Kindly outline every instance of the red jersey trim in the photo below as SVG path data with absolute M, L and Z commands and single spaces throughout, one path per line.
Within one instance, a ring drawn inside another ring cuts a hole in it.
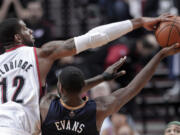
M 20 47 L 21 47 L 26 45 L 21 44 L 23 45 L 18 45 L 9 49 L 6 49 L 6 52 L 9 52 L 14 50 Z
M 35 56 L 36 64 L 38 75 L 39 85 L 40 89 L 39 87 L 40 91 L 40 98 L 43 94 L 42 88 L 42 84 L 40 78 L 40 72 L 38 59 L 36 49 L 37 48 L 33 47 L 34 48 L 34 52 Z

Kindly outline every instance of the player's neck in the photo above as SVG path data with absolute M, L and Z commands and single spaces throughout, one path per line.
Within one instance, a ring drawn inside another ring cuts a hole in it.
M 19 44 L 12 44 L 5 46 L 5 49 L 9 49 L 19 45 L 22 45 L 18 43 Z
M 80 96 L 68 96 L 70 95 L 63 96 L 63 94 L 61 98 L 64 103 L 69 106 L 74 107 L 81 105 L 84 101 L 82 100 Z

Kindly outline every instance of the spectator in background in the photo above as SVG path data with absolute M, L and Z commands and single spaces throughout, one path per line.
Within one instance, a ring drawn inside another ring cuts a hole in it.
M 154 54 L 157 50 L 158 50 L 159 46 L 156 40 L 154 35 L 150 34 L 146 34 L 136 40 L 135 45 L 131 45 L 130 48 L 130 53 L 129 53 L 131 60 L 131 65 L 132 63 L 135 69 L 134 70 L 137 74 L 147 62 Z
M 159 16 L 161 14 L 168 12 L 175 15 L 179 15 L 177 14 L 180 13 L 180 4 L 179 0 L 147 0 L 145 5 L 144 14 L 146 16 L 154 16 L 152 17 Z M 172 88 L 167 90 L 167 93 L 163 94 L 165 95 L 163 96 L 165 100 L 175 100 L 173 101 L 179 100 L 180 94 L 180 54 L 175 54 L 177 55 L 171 56 L 168 59 L 169 68 L 170 72 L 169 71 L 170 78 L 174 80 L 174 84 Z
M 164 97 L 164 99 L 169 101 L 171 100 L 175 101 L 179 100 L 180 94 L 180 54 L 176 54 L 175 56 L 172 56 L 168 58 L 169 65 L 170 73 L 169 71 L 170 77 L 170 78 L 174 80 L 174 84 L 172 88 L 168 89 L 166 93 L 165 93 L 163 97 Z
M 133 130 L 128 124 L 123 124 L 125 125 L 121 125 L 118 130 L 116 135 L 135 135 L 134 131 Z
M 143 8 L 143 0 L 125 0 L 128 2 L 129 6 L 129 10 L 130 14 L 133 18 L 137 18 L 142 16 L 143 15 L 142 10 L 143 12 L 142 6 Z
M 129 6 L 127 2 L 125 1 L 127 0 L 99 0 L 99 3 L 102 9 L 102 13 L 103 12 L 106 14 L 109 21 L 109 22 L 120 21 L 132 18 L 129 11 Z
M 0 8 L 0 22 L 4 20 L 6 17 L 11 4 L 12 0 L 3 0 L 3 2 Z
M 110 95 L 111 91 L 110 87 L 108 83 L 109 82 L 104 82 L 102 83 L 101 83 L 90 90 L 90 96 L 93 100 L 94 99 L 101 96 L 106 96 Z M 113 131 L 112 124 L 109 117 L 106 117 L 104 121 L 101 128 L 100 135 L 113 135 Z
M 41 47 L 42 44 L 51 40 L 52 36 L 51 28 L 52 26 L 43 16 L 44 13 L 41 1 L 37 0 L 29 0 L 27 4 L 27 8 L 24 8 L 20 2 L 19 0 L 13 0 L 14 7 L 18 17 L 26 21 L 27 24 L 33 31 L 34 36 L 36 41 L 35 42 L 35 46 L 37 47 Z
M 166 127 L 164 133 L 164 135 L 180 135 L 180 122 L 178 121 L 171 121 L 173 122 L 169 122 Z
M 136 132 L 133 129 L 137 130 L 136 129 L 135 124 L 134 126 L 131 122 L 131 119 L 132 121 L 131 117 L 129 117 L 126 115 L 122 113 L 118 113 L 120 112 L 112 114 L 111 118 L 109 118 L 109 117 L 105 119 L 101 128 L 101 130 L 100 135 L 119 135 L 119 133 L 124 133 L 124 132 L 129 133 L 131 133 L 133 131 L 134 134 Z M 124 125 L 129 126 L 128 128 L 126 127 L 123 127 L 124 126 Z M 125 134 L 128 135 L 133 135 L 131 134 Z M 122 128 L 122 129 L 121 131 L 121 127 L 122 127 L 124 128 Z M 120 134 L 122 135 L 124 134 Z
M 144 15 L 147 16 L 155 17 L 161 15 L 159 14 L 167 13 L 167 12 L 172 14 L 177 15 L 179 6 L 178 7 L 176 3 L 180 0 L 146 0 L 145 6 L 144 9 Z
M 112 124 L 114 135 L 117 135 L 118 133 L 118 131 L 121 126 L 125 124 L 127 124 L 127 116 L 123 114 L 118 113 L 114 113 L 114 115 L 113 113 L 111 118 Z
M 92 99 L 93 99 L 100 96 L 108 96 L 111 92 L 111 90 L 109 86 L 108 82 L 104 82 L 91 89 L 90 94 Z
M 153 34 L 147 34 L 135 40 L 132 39 L 128 41 L 122 42 L 117 42 L 113 45 L 109 47 L 105 61 L 105 63 L 106 67 L 114 63 L 120 58 L 124 56 L 128 55 L 127 65 L 126 63 L 124 69 L 132 72 L 127 74 L 125 77 L 127 79 L 120 80 L 122 86 L 124 86 L 128 84 L 130 80 L 128 79 L 131 78 L 141 70 L 142 68 L 146 63 L 153 55 L 158 49 L 159 46 Z
M 76 66 L 76 60 L 74 56 L 67 56 L 69 57 L 65 57 L 58 60 L 54 62 L 53 66 L 48 74 L 46 81 L 47 85 L 48 85 L 48 87 L 56 86 L 57 82 L 57 78 L 62 70 L 62 68 L 64 68 L 66 66 Z
M 101 12 L 106 16 L 106 20 L 107 22 L 111 22 L 120 21 L 133 18 L 134 17 L 140 17 L 141 11 L 140 0 L 99 0 L 99 4 L 101 9 Z M 125 36 L 132 37 L 138 38 L 136 37 L 144 32 L 144 30 L 143 29 L 139 29 L 132 32 Z M 136 12 L 133 11 L 135 10 Z

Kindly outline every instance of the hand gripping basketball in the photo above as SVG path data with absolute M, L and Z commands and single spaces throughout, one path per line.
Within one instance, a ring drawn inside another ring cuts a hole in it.
M 176 43 L 180 43 L 180 17 L 176 16 L 175 16 L 171 18 L 172 20 L 173 21 L 161 22 L 159 25 L 156 31 L 155 30 L 155 35 L 157 40 L 161 47 L 165 47 L 170 46 Z

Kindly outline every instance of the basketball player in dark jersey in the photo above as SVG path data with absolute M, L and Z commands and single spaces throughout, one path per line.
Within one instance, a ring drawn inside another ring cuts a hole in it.
M 117 90 L 108 96 L 98 97 L 93 100 L 88 100 L 87 97 L 83 99 L 81 98 L 81 94 L 84 84 L 84 77 L 81 71 L 74 67 L 67 67 L 63 70 L 58 79 L 58 84 L 57 84 L 59 91 L 61 97 L 54 99 L 51 103 L 46 117 L 42 125 L 42 131 L 43 135 L 99 135 L 99 133 L 102 123 L 106 117 L 116 112 L 125 104 L 140 92 L 148 81 L 150 80 L 158 65 L 162 59 L 170 55 L 176 54 L 176 53 L 180 52 L 180 44 L 176 44 L 169 47 L 163 49 L 158 52 L 151 60 L 133 80 L 125 87 Z M 112 66 L 116 66 L 120 67 L 126 61 L 126 56 Z

